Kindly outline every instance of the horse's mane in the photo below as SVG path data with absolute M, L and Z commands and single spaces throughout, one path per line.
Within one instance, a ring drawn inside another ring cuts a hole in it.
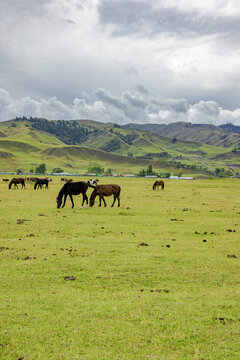
M 61 199 L 62 198 L 65 191 L 66 186 L 67 188 L 68 183 L 66 182 L 60 190 L 58 196 L 57 197 L 58 199 L 61 195 Z

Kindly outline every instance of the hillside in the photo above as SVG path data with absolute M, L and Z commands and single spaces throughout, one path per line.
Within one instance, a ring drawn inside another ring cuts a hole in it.
M 21 168 L 27 171 L 39 164 L 45 162 L 49 170 L 59 167 L 67 171 L 87 171 L 90 165 L 100 165 L 107 169 L 111 168 L 116 172 L 137 172 L 151 163 L 156 171 L 169 171 L 173 172 L 180 167 L 184 168 L 184 173 L 203 172 L 199 167 L 213 169 L 218 166 L 229 166 L 228 161 L 234 160 L 234 164 L 238 164 L 239 160 L 229 149 L 200 143 L 195 141 L 186 141 L 157 134 L 152 131 L 147 131 L 110 123 L 105 124 L 90 120 L 60 121 L 49 121 L 45 119 L 26 119 L 19 118 L 0 123 L 0 160 L 1 170 Z
M 90 164 L 92 165 L 96 164 L 100 165 L 106 169 L 110 168 L 117 172 L 137 172 L 149 165 L 149 160 L 143 159 L 138 159 L 108 152 L 77 145 L 67 145 L 57 137 L 45 131 L 39 130 L 32 127 L 30 122 L 26 120 L 14 120 L 0 123 L 0 131 L 3 134 L 0 139 L 0 166 L 1 171 L 7 171 L 12 170 L 16 171 L 17 167 L 27 172 L 41 163 L 45 162 L 49 171 L 54 168 L 59 167 L 69 172 L 74 171 L 86 172 Z M 173 164 L 158 160 L 152 160 L 153 168 L 159 171 L 173 171 L 178 167 Z
M 60 140 L 66 144 L 71 145 L 80 145 L 105 151 L 121 155 L 129 156 L 130 155 L 136 158 L 159 159 L 163 157 L 176 158 L 174 157 L 184 156 L 186 161 L 191 161 L 194 156 L 198 162 L 199 154 L 213 156 L 226 151 L 225 150 L 205 145 L 200 142 L 190 140 L 181 140 L 176 138 L 154 133 L 156 132 L 133 128 L 129 128 L 111 123 L 102 123 L 90 120 L 60 121 L 49 121 L 42 119 L 32 119 L 30 122 L 32 128 L 45 131 L 55 135 Z
M 237 126 L 230 123 L 226 123 L 228 124 L 221 125 L 218 127 L 227 132 L 234 133 L 240 133 L 240 126 Z
M 157 134 L 186 141 L 193 141 L 224 148 L 237 146 L 240 144 L 240 140 L 239 127 L 228 124 L 229 125 L 216 126 L 208 124 L 194 124 L 183 122 L 177 122 L 166 125 L 150 124 L 141 125 L 137 124 L 129 124 L 125 126 L 128 128 L 135 128 L 152 131 Z

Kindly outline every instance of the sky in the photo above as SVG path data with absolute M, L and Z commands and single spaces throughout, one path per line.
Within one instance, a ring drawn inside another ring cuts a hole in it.
M 209 123 L 217 125 L 229 122 L 240 126 L 240 0 L 65 0 L 0 0 L 0 122 L 19 116 L 43 117 L 49 119 L 85 119 L 122 124 L 131 123 L 169 123 L 180 121 L 195 123 Z

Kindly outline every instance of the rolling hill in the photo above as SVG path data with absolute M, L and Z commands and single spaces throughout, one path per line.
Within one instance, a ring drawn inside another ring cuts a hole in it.
M 190 135 L 186 136 L 189 140 L 181 140 L 175 136 L 171 137 L 156 133 L 158 125 L 154 124 L 150 131 L 130 126 L 122 126 L 111 123 L 104 123 L 88 120 L 60 121 L 62 120 L 51 121 L 35 118 L 17 118 L 0 123 L 0 162 L 1 170 L 12 170 L 19 168 L 28 171 L 41 163 L 46 163 L 48 170 L 59 167 L 67 171 L 73 171 L 86 172 L 90 165 L 100 165 L 106 169 L 110 168 L 117 172 L 137 172 L 151 163 L 155 171 L 169 171 L 173 173 L 182 166 L 185 174 L 195 173 L 208 174 L 203 168 L 212 170 L 218 166 L 229 166 L 228 161 L 232 161 L 236 164 L 240 163 L 238 153 L 234 155 L 231 148 L 223 147 L 220 141 L 218 147 L 196 141 L 193 135 L 194 141 L 190 141 Z M 183 131 L 183 124 L 177 123 L 174 133 Z M 234 135 L 221 130 L 218 130 L 228 136 Z M 159 128 L 165 129 L 166 125 L 160 125 Z M 175 124 L 170 124 L 166 127 L 171 128 Z M 213 130 L 210 125 L 210 138 Z M 236 142 L 238 134 L 234 134 Z M 170 134 L 170 130 L 164 132 Z

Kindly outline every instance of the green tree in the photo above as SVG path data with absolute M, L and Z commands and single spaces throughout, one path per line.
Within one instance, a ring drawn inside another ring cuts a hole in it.
M 138 176 L 143 177 L 146 175 L 146 172 L 143 168 L 138 174 Z
M 90 165 L 88 169 L 89 174 L 90 173 L 93 173 L 100 174 L 104 172 L 104 167 L 103 169 L 100 165 L 96 165 L 92 166 Z
M 175 175 L 179 177 L 181 177 L 183 173 L 183 169 L 181 169 L 183 168 L 179 169 Z
M 46 172 L 46 165 L 47 164 L 44 163 L 40 164 L 40 165 L 36 167 L 36 173 L 42 174 Z
M 64 170 L 60 168 L 54 168 L 52 171 L 52 173 L 60 173 L 64 172 Z
M 150 163 L 147 170 L 147 175 L 152 175 L 153 173 L 152 169 L 152 165 Z

